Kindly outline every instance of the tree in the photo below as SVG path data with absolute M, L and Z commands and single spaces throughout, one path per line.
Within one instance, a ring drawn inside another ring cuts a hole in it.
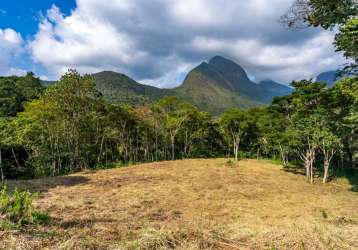
M 358 12 L 358 8 L 356 0 L 295 0 L 288 12 L 281 17 L 281 21 L 286 24 L 290 27 L 299 27 L 312 26 L 316 27 L 320 26 L 325 29 L 331 28 L 337 25 L 344 25 L 352 16 L 356 16 Z
M 264 149 L 260 149 L 266 152 L 266 154 L 270 154 L 271 156 L 275 156 L 278 151 L 281 158 L 283 164 L 286 168 L 288 165 L 288 150 L 289 140 L 286 140 L 286 128 L 288 122 L 284 114 L 280 113 L 272 107 L 268 107 L 260 111 L 257 115 L 256 122 L 256 126 L 259 133 L 259 145 Z
M 232 144 L 234 155 L 236 160 L 239 160 L 238 155 L 240 147 L 240 143 L 242 138 L 248 130 L 250 126 L 250 117 L 247 112 L 237 109 L 233 109 L 225 112 L 222 115 L 219 122 L 223 132 L 229 144 Z
M 319 143 L 318 145 L 323 154 L 324 158 L 324 170 L 323 183 L 326 183 L 328 178 L 330 165 L 333 158 L 336 153 L 340 147 L 340 138 L 337 137 L 333 132 L 326 128 L 322 127 L 320 131 L 318 131 L 319 135 Z
M 19 114 L 14 121 L 14 126 L 17 132 L 17 140 L 20 145 L 24 145 L 30 156 L 28 161 L 34 169 L 35 174 L 39 176 L 44 175 L 53 175 L 89 167 L 96 163 L 103 130 L 101 128 L 100 123 L 102 119 L 104 110 L 100 95 L 96 89 L 92 77 L 88 76 L 82 76 L 75 71 L 71 70 L 65 74 L 55 86 L 49 88 L 41 98 L 25 105 L 25 112 Z
M 331 109 L 335 111 L 330 114 L 330 120 L 336 121 L 336 126 L 333 128 L 338 132 L 343 144 L 344 149 L 343 151 L 348 159 L 345 164 L 350 168 L 354 168 L 354 156 L 358 150 L 358 122 L 357 124 L 358 116 L 358 81 L 357 77 L 353 77 L 349 78 L 345 78 L 341 80 L 333 87 L 332 91 L 332 96 L 330 100 Z
M 358 67 L 357 69 L 358 61 L 358 18 L 356 18 L 348 20 L 346 24 L 340 28 L 340 32 L 336 35 L 335 39 L 335 43 L 334 43 L 337 50 L 337 51 L 342 52 L 347 59 L 353 59 L 354 62 L 349 66 L 347 67 L 346 68 L 349 73 L 358 73 Z
M 176 137 L 183 126 L 185 121 L 189 118 L 188 111 L 192 106 L 186 103 L 181 102 L 178 98 L 174 97 L 167 97 L 160 100 L 156 105 L 155 110 L 160 114 L 161 124 L 162 127 L 165 131 L 166 136 L 169 137 L 170 144 L 171 150 L 171 159 L 174 160 L 175 158 L 175 143 Z
M 314 179 L 314 165 L 317 155 L 318 148 L 319 142 L 319 135 L 318 137 L 319 129 L 319 122 L 316 116 L 310 116 L 305 118 L 295 120 L 290 129 L 289 130 L 291 135 L 292 135 L 291 139 L 291 143 L 295 146 L 299 158 L 303 161 L 307 180 L 313 183 Z
M 12 76 L 10 77 L 0 77 L 0 116 L 5 117 L 10 116 L 14 117 L 18 112 L 23 111 L 23 106 L 26 101 L 30 101 L 39 98 L 42 93 L 44 89 L 39 78 L 36 78 L 33 73 L 27 73 L 27 75 L 23 77 Z

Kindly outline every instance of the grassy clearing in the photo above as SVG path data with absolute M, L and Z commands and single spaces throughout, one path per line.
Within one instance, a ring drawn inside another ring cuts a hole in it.
M 148 164 L 132 167 L 77 174 L 69 176 L 22 182 L 12 184 L 41 193 L 35 204 L 36 208 L 49 214 L 52 218 L 50 226 L 40 225 L 35 228 L 26 228 L 16 231 L 6 230 L 0 232 L 1 249 L 126 249 L 358 249 L 358 193 L 352 192 L 349 183 L 334 182 L 327 185 L 306 183 L 304 176 L 284 171 L 278 166 L 267 161 L 245 160 L 238 164 L 229 162 L 225 159 L 213 160 L 189 160 Z

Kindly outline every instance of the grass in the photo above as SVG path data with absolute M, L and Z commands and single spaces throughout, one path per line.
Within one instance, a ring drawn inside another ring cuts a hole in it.
M 131 167 L 75 174 L 70 176 L 18 182 L 9 184 L 41 193 L 35 203 L 35 208 L 49 214 L 51 218 L 50 225 L 40 225 L 15 231 L 8 230 L 0 231 L 0 249 L 358 249 L 358 193 L 350 191 L 352 187 L 347 183 L 333 182 L 326 185 L 318 183 L 313 185 L 306 183 L 304 176 L 283 171 L 281 167 L 268 161 L 242 160 L 239 164 L 223 159 L 211 160 L 188 160 L 147 164 Z

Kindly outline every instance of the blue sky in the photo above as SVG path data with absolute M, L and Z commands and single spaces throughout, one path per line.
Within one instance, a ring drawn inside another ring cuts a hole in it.
M 71 10 L 75 8 L 75 0 L 0 0 L 0 29 L 11 28 L 21 33 L 24 38 L 34 35 L 37 31 L 39 22 L 42 15 L 46 14 L 46 11 L 54 5 L 58 6 L 62 12 L 69 16 Z
M 160 0 L 113 0 L 109 1 L 91 0 L 0 0 L 0 75 L 23 74 L 27 71 L 32 71 L 44 79 L 57 79 L 70 68 L 74 68 L 83 73 L 92 73 L 104 70 L 111 70 L 127 74 L 140 82 L 161 87 L 173 87 L 179 84 L 190 69 L 216 55 L 228 57 L 243 66 L 249 75 L 256 80 L 270 79 L 283 83 L 306 78 L 313 78 L 321 72 L 336 69 L 346 62 L 342 55 L 335 53 L 333 45 L 334 32 L 311 28 L 296 31 L 288 30 L 278 22 L 280 16 L 288 10 L 294 0 L 182 0 L 178 1 Z

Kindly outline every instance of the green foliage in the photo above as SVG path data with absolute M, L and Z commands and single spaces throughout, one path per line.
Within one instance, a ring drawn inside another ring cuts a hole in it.
M 330 0 L 311 0 L 308 2 L 309 8 L 309 12 L 307 16 L 307 20 L 311 25 L 316 26 L 320 26 L 326 29 L 331 28 L 338 24 L 345 24 L 350 17 L 358 14 L 358 8 L 357 4 L 355 0 L 338 0 L 334 1 Z
M 319 26 L 325 29 L 332 28 L 337 25 L 344 25 L 352 16 L 357 16 L 358 10 L 358 6 L 356 0 L 295 0 L 292 5 L 290 9 L 286 14 L 281 17 L 281 21 L 288 25 L 290 27 L 300 27 L 306 24 L 306 25 L 318 27 Z
M 344 55 L 348 58 L 353 58 L 358 61 L 358 46 L 357 42 L 358 36 L 358 18 L 353 18 L 355 19 L 350 19 L 342 28 L 341 26 L 340 32 L 336 37 L 335 45 L 336 45 L 338 51 L 344 51 Z
M 104 99 L 112 103 L 118 104 L 122 104 L 141 105 L 153 103 L 166 96 L 174 95 L 171 90 L 161 89 L 150 86 L 140 84 L 132 79 L 125 75 L 113 72 L 105 71 L 93 75 L 97 88 L 103 95 Z
M 32 203 L 34 196 L 30 193 L 26 191 L 23 192 L 16 189 L 13 192 L 9 193 L 5 185 L 0 191 L 0 217 L 11 222 L 19 225 L 33 222 L 33 215 L 32 217 L 33 210 Z
M 35 212 L 32 212 L 32 219 L 34 223 L 46 225 L 50 224 L 52 220 L 51 218 L 48 214 L 37 211 L 33 211 Z
M 42 93 L 44 88 L 43 88 L 39 79 L 34 77 L 33 73 L 29 73 L 23 77 L 18 77 L 14 76 L 10 77 L 0 77 L 0 117 L 15 116 L 19 112 L 23 110 L 23 105 L 26 101 L 30 101 L 39 97 Z
M 219 122 L 226 139 L 227 143 L 233 147 L 235 158 L 237 161 L 239 158 L 239 152 L 240 144 L 243 138 L 248 132 L 249 127 L 251 126 L 252 120 L 250 114 L 244 111 L 236 109 L 225 111 L 222 115 Z
M 337 34 L 335 38 L 335 45 L 337 49 L 337 51 L 339 51 L 343 52 L 345 57 L 349 59 L 353 59 L 354 63 L 350 66 L 347 68 L 356 73 L 357 73 L 358 53 L 358 18 L 354 18 L 349 20 L 348 20 L 346 24 L 340 28 L 340 33 Z

